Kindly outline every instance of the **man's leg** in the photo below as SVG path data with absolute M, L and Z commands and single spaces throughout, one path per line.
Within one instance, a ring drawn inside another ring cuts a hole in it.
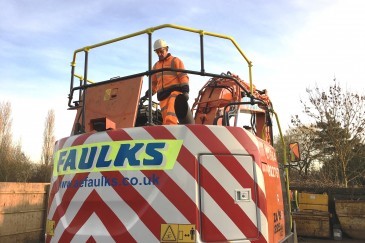
M 176 96 L 180 94 L 181 94 L 181 92 L 175 91 L 171 93 L 169 97 L 164 100 L 160 101 L 160 104 L 163 121 L 163 125 L 174 125 L 178 124 L 178 119 L 175 112 L 175 106 L 174 108 Z

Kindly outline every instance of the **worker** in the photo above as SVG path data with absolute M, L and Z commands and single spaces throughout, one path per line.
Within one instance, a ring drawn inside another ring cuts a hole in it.
M 183 72 L 169 71 L 163 71 L 152 74 L 152 95 L 157 94 L 157 98 L 159 102 L 161 110 L 164 125 L 178 124 L 179 122 L 178 116 L 182 113 L 190 113 L 190 110 L 187 110 L 187 102 L 189 98 L 189 78 L 187 74 Z M 181 69 L 185 69 L 183 62 L 177 57 L 173 56 L 168 52 L 169 48 L 166 42 L 161 39 L 159 39 L 154 42 L 154 49 L 159 59 L 152 68 L 155 70 L 164 68 Z M 184 107 L 185 111 L 178 111 L 178 115 L 176 114 L 175 109 L 179 109 L 179 107 Z M 186 104 L 176 106 L 179 103 L 184 103 Z M 146 97 L 149 94 L 147 90 Z M 175 103 L 176 99 L 178 102 Z M 183 100 L 183 102 L 179 101 Z

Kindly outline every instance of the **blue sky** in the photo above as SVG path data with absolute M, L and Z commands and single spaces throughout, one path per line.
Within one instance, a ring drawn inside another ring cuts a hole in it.
M 67 111 L 67 102 L 72 56 L 76 49 L 163 24 L 174 24 L 232 36 L 253 63 L 253 80 L 258 89 L 267 89 L 284 130 L 289 126 L 291 115 L 301 114 L 300 98 L 306 99 L 305 88 L 317 86 L 327 88 L 334 77 L 346 88 L 364 94 L 365 60 L 365 2 L 358 0 L 327 0 L 307 1 L 303 0 L 255 1 L 251 0 L 153 1 L 122 0 L 80 1 L 0 0 L 0 102 L 8 101 L 12 103 L 13 133 L 15 142 L 20 140 L 26 153 L 35 161 L 40 160 L 44 122 L 48 109 L 54 109 L 56 116 L 56 127 L 55 134 L 57 139 L 68 136 L 74 119 L 74 111 Z M 92 51 L 91 64 L 90 79 L 101 80 L 147 70 L 146 45 L 147 36 L 142 36 L 105 51 Z M 227 41 L 206 38 L 206 70 L 217 73 L 231 71 L 248 81 L 247 66 L 241 57 L 235 53 L 232 44 Z M 188 69 L 199 70 L 198 35 L 167 30 L 153 32 L 153 39 L 162 37 L 169 42 L 171 53 L 183 59 Z M 207 80 L 192 77 L 193 96 Z M 77 66 L 82 67 L 82 57 L 78 57 Z

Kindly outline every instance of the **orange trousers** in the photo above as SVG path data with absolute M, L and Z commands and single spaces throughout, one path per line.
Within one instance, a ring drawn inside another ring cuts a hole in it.
M 171 125 L 178 124 L 178 119 L 175 112 L 175 101 L 176 97 L 180 94 L 182 94 L 182 92 L 178 91 L 175 91 L 171 92 L 170 96 L 163 100 L 161 100 L 159 104 L 161 109 L 161 112 L 163 120 L 163 125 Z

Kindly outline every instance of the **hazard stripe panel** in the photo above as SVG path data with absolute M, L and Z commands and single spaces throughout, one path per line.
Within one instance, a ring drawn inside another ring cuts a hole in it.
M 260 142 L 240 128 L 229 128 L 220 126 L 188 125 L 186 126 L 150 126 L 79 135 L 59 140 L 54 147 L 56 151 L 66 151 L 55 163 L 55 168 L 61 168 L 68 172 L 63 175 L 53 175 L 51 183 L 47 220 L 54 223 L 54 235 L 47 234 L 46 242 L 159 242 L 164 239 L 173 242 L 203 242 L 222 241 L 269 242 L 266 195 L 258 145 Z M 80 157 L 86 158 L 93 163 L 91 168 L 83 173 L 76 171 Z M 96 147 L 95 154 L 80 155 L 80 148 Z M 157 166 L 167 162 L 172 167 L 164 170 Z M 177 161 L 165 161 L 166 156 L 174 157 Z M 170 141 L 181 141 L 181 147 Z M 113 158 L 123 159 L 115 164 Z M 104 166 L 101 171 L 98 166 Z M 73 154 L 69 152 L 74 148 Z

